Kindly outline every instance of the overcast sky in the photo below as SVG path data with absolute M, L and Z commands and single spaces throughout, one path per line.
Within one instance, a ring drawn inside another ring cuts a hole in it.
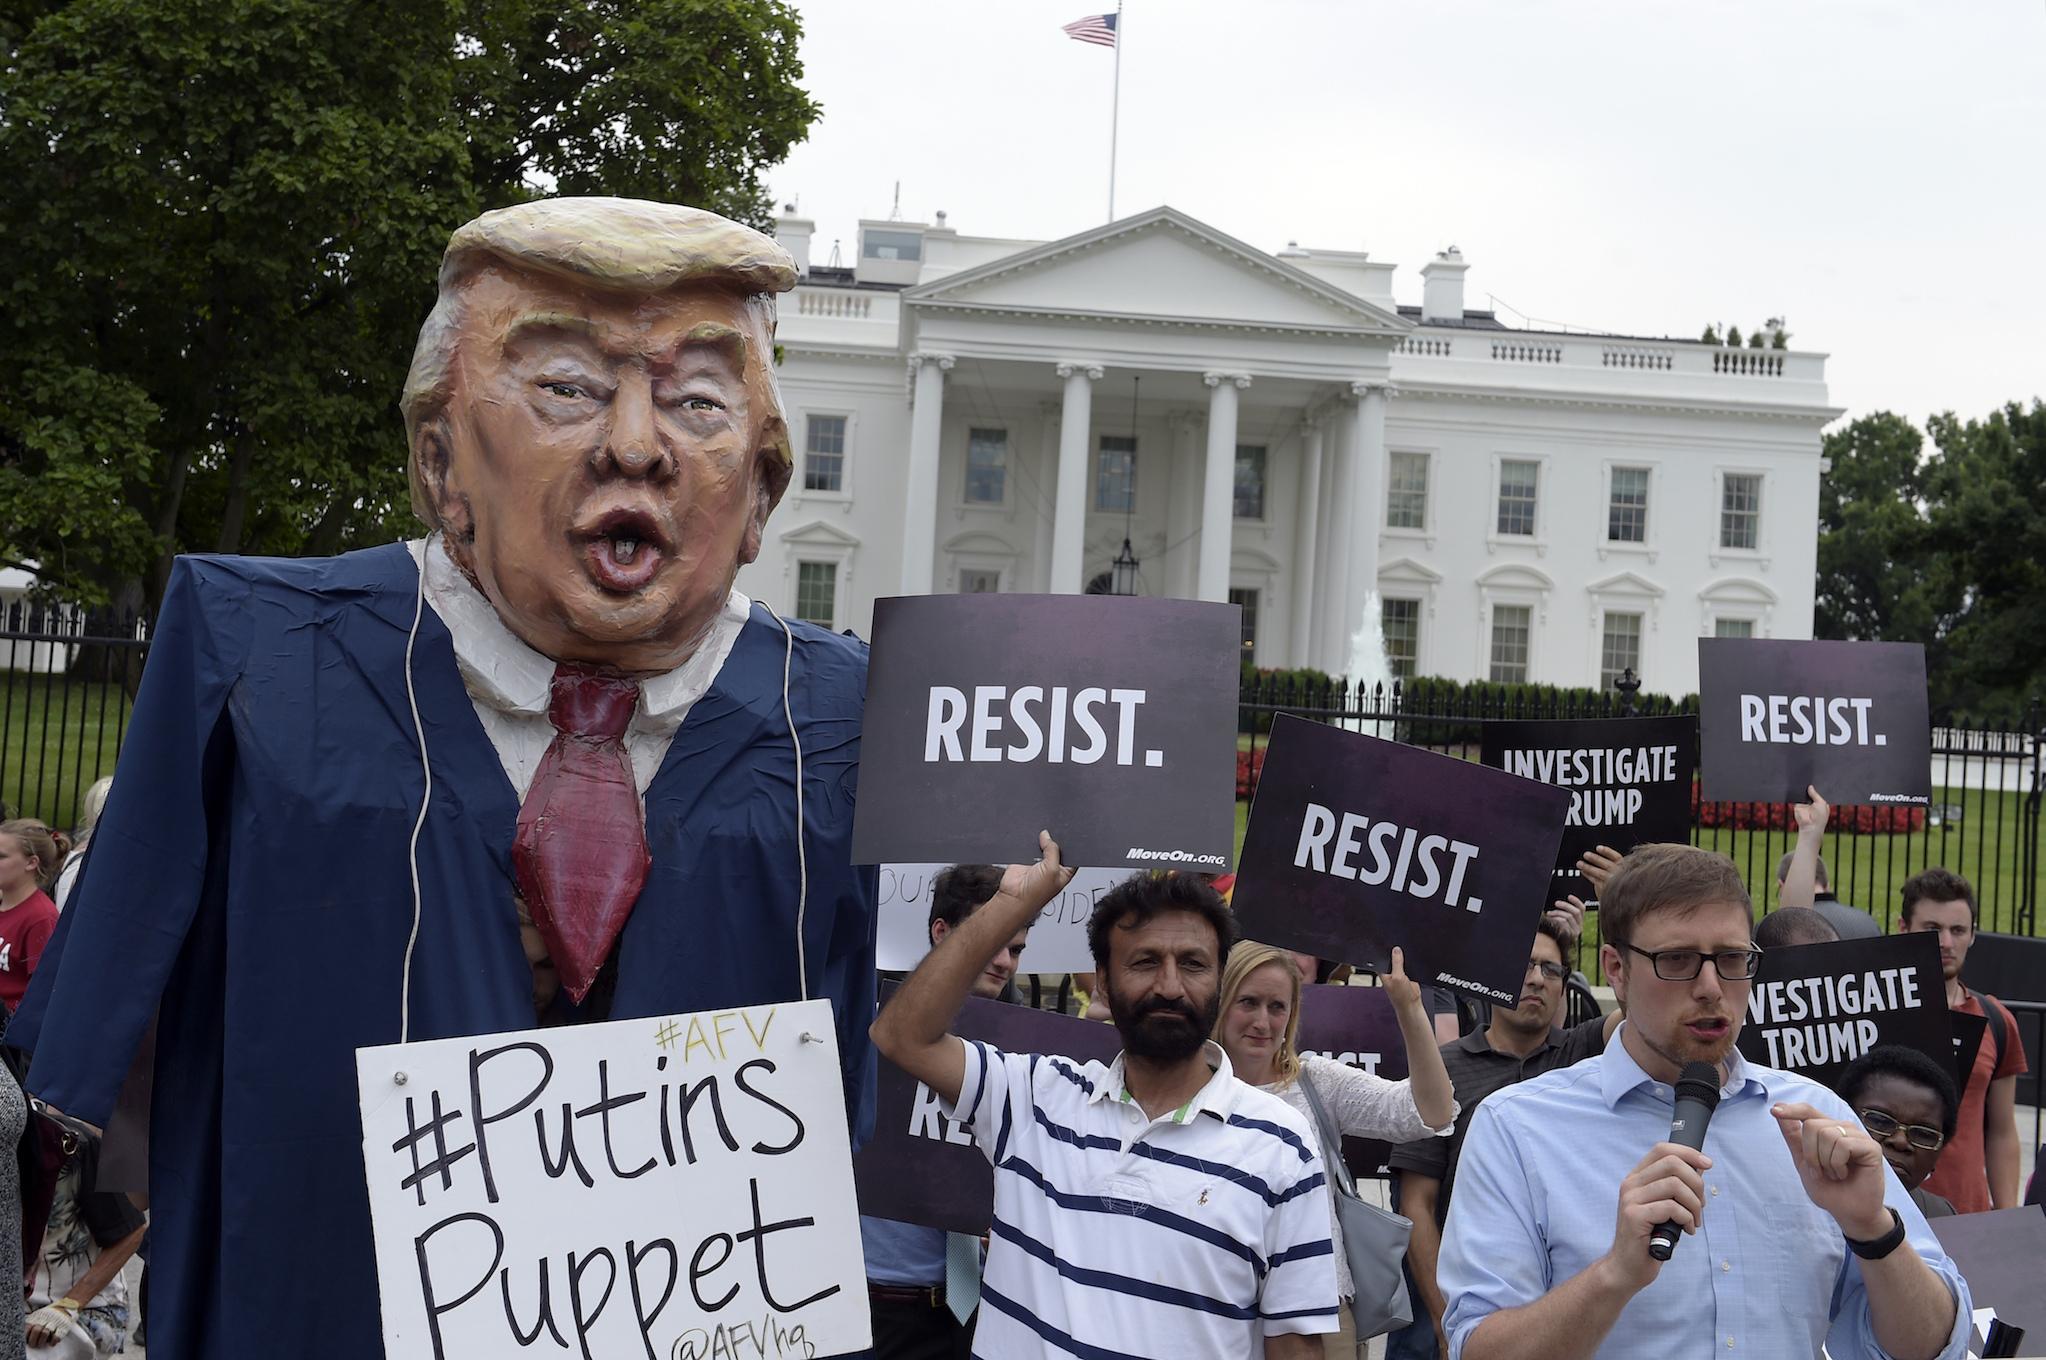
M 1799 348 L 1827 351 L 1831 400 L 1854 415 L 1888 407 L 1921 422 L 1941 409 L 1979 417 L 2005 401 L 2046 395 L 2046 77 L 2046 0 L 1716 0 L 1709 4 L 1629 0 L 1130 0 L 1124 13 L 1117 216 L 1168 203 L 1254 246 L 1362 249 L 1399 264 L 1398 300 L 1420 301 L 1419 263 L 1454 242 L 1470 262 L 1466 304 L 1584 328 L 1694 338 L 1709 320 L 1750 328 L 1780 313 Z M 817 260 L 839 239 L 850 263 L 858 218 L 886 216 L 899 180 L 902 216 L 925 220 L 941 208 L 961 233 L 1053 239 L 1106 221 L 1112 51 L 1067 39 L 1060 26 L 1113 0 L 801 0 L 807 85 L 825 111 L 811 138 L 769 177 L 775 193 L 818 220 Z

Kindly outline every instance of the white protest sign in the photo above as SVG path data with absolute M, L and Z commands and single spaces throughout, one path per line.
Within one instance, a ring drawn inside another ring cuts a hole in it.
M 1082 869 L 1059 895 L 1046 905 L 1032 928 L 1020 968 L 1023 973 L 1093 972 L 1095 966 L 1087 940 L 1087 924 L 1096 900 L 1130 876 L 1130 870 Z M 941 864 L 882 864 L 879 869 L 879 923 L 877 967 L 899 972 L 913 969 L 929 951 L 928 923 L 934 877 L 948 866 Z
M 386 1360 L 436 1360 L 521 1353 L 546 1333 L 546 1353 L 635 1360 L 710 1360 L 716 1356 L 817 1357 L 865 1349 L 871 1338 L 847 1124 L 831 1005 L 822 1000 L 362 1049 L 357 1054 L 367 1182 L 374 1226 Z

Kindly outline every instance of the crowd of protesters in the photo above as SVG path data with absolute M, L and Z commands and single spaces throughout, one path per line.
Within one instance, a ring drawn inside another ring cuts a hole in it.
M 22 1280 L 22 1291 L 0 1291 L 0 1360 L 85 1360 L 122 1353 L 140 1333 L 125 1269 L 144 1246 L 146 1219 L 134 1197 L 100 1186 L 98 1132 L 33 1105 L 21 1091 L 18 1055 L 7 1049 L 8 1062 L 0 1063 L 0 1142 L 17 1148 L 15 1158 L 0 1157 L 0 1276 Z M 67 833 L 32 817 L 0 820 L 0 1040 L 15 1008 L 20 1004 L 89 854 L 90 836 L 112 781 L 101 778 L 82 798 L 77 825 Z
M 1967 1287 L 1926 1220 L 2017 1202 L 2011 1086 L 2026 1057 L 2007 1010 L 1958 981 L 1977 918 L 1969 884 L 1937 868 L 1905 885 L 1898 931 L 1939 931 L 1950 1008 L 1988 1015 L 1990 1032 L 1965 1083 L 1918 1050 L 1880 1045 L 1826 1086 L 1745 1061 L 1734 1046 L 1762 949 L 1880 934 L 1872 917 L 1832 898 L 1816 848 L 1829 810 L 1816 791 L 1799 810 L 1800 848 L 1778 868 L 1779 906 L 1754 927 L 1751 901 L 1730 861 L 1689 846 L 1646 846 L 1625 858 L 1604 848 L 1579 865 L 1602 901 L 1605 971 L 1618 1006 L 1560 1029 L 1586 902 L 1562 900 L 1539 923 L 1516 1004 L 1469 1016 L 1446 1042 L 1396 951 L 1383 979 L 1409 1055 L 1410 1076 L 1393 1082 L 1298 1049 L 1302 985 L 1349 969 L 1237 938 L 1226 898 L 1201 876 L 1138 874 L 1098 902 L 1089 933 L 1095 960 L 1076 1009 L 1115 1024 L 1125 1049 L 1112 1065 L 1005 1052 L 946 1032 L 963 995 L 1009 992 L 1034 911 L 1059 873 L 1055 843 L 1034 867 L 965 866 L 941 875 L 931 917 L 933 951 L 874 1025 L 881 1051 L 931 1088 L 995 1164 L 994 1225 L 985 1241 L 867 1221 L 877 1357 L 1134 1354 L 1360 1356 L 1348 1255 L 1318 1125 L 1392 1142 L 1392 1198 L 1413 1226 L 1404 1266 L 1413 1321 L 1386 1336 L 1388 1360 L 1723 1352 L 1960 1357 L 1971 1335 Z M 1680 1068 L 1702 1057 L 1723 1082 L 1712 1158 L 1664 1141 Z M 1687 1244 L 1662 1266 L 1645 1251 L 1652 1228 L 1674 1222 Z M 924 1233 L 918 1266 L 906 1276 L 876 1244 Z

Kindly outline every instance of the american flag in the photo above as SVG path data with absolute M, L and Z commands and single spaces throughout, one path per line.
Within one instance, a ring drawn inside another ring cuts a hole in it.
M 1063 26 L 1063 32 L 1078 41 L 1111 47 L 1115 47 L 1118 15 L 1110 13 L 1088 16 Z

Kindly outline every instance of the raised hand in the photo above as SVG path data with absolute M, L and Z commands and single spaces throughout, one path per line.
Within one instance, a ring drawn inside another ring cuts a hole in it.
M 1814 786 L 1808 785 L 1809 802 L 1793 804 L 1793 813 L 1800 836 L 1819 835 L 1826 829 L 1830 814 L 1830 805 L 1818 792 Z
M 1059 848 L 1048 831 L 1040 831 L 1039 842 L 1041 858 L 1033 864 L 1010 864 L 1005 870 L 995 900 L 998 904 L 1004 899 L 1014 903 L 1029 903 L 1033 911 L 1046 906 L 1071 880 L 1076 870 L 1062 865 Z
M 1546 918 L 1561 928 L 1574 942 L 1581 937 L 1586 908 L 1585 901 L 1572 895 L 1554 901 L 1545 914 Z
M 1588 880 L 1595 896 L 1602 894 L 1606 882 L 1622 861 L 1622 854 L 1608 846 L 1600 845 L 1579 858 L 1576 870 Z
M 1403 950 L 1395 945 L 1392 950 L 1390 969 L 1382 978 L 1381 982 L 1396 1010 L 1411 1008 L 1420 1009 L 1422 1002 L 1421 987 L 1408 977 L 1404 969 Z
M 1879 1146 L 1857 1122 L 1837 1120 L 1806 1103 L 1773 1105 L 1771 1113 L 1777 1120 L 1808 1197 L 1834 1218 L 1846 1236 L 1860 1240 L 1879 1238 L 1892 1229 L 1885 1203 L 1885 1159 Z

